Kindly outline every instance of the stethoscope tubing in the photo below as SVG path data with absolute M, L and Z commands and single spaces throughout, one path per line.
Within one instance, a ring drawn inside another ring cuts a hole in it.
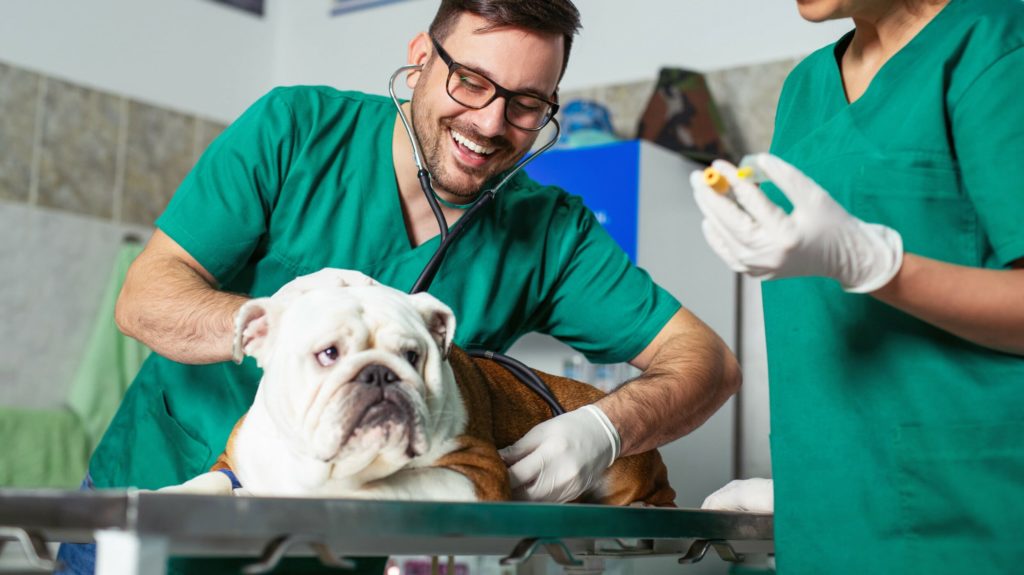
M 413 149 L 414 160 L 417 167 L 417 176 L 422 190 L 438 223 L 441 242 L 408 293 L 414 294 L 424 292 L 429 288 L 441 265 L 447 251 L 471 221 L 492 202 L 496 195 L 513 176 L 557 142 L 560 134 L 560 126 L 556 119 L 551 119 L 555 126 L 555 136 L 535 153 L 530 155 L 504 176 L 494 188 L 484 191 L 450 230 L 431 183 L 431 175 L 424 165 L 414 128 L 404 113 L 401 103 L 394 91 L 394 82 L 401 73 L 422 69 L 422 65 L 405 65 L 398 68 L 389 78 L 388 92 L 395 106 Z M 478 350 L 467 350 L 471 356 L 493 360 L 504 367 L 537 394 L 551 409 L 555 416 L 566 413 L 553 393 L 533 371 L 513 358 L 495 352 Z
M 422 65 L 410 64 L 399 67 L 389 78 L 388 91 L 411 144 L 414 160 L 417 167 L 417 176 L 422 190 L 438 223 L 440 238 L 439 246 L 408 293 L 417 293 L 428 290 L 439 268 L 448 249 L 471 221 L 493 200 L 495 196 L 514 175 L 556 143 L 560 135 L 560 124 L 553 117 L 551 121 L 555 126 L 555 134 L 543 147 L 520 162 L 508 173 L 504 176 L 494 188 L 481 192 L 481 196 L 469 207 L 463 217 L 449 230 L 447 221 L 439 204 L 431 182 L 431 175 L 424 165 L 418 140 L 413 126 L 405 114 L 394 88 L 395 81 L 401 73 L 422 70 Z

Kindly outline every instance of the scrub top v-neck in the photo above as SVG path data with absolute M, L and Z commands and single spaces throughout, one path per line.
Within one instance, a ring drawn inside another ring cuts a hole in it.
M 864 295 L 846 294 L 834 280 L 796 277 L 763 284 L 771 398 L 771 440 L 776 505 L 775 532 L 779 573 L 929 573 L 1008 572 L 1019 568 L 1024 549 L 1018 521 L 1024 516 L 1024 358 L 979 347 Z M 864 93 L 849 104 L 838 64 L 851 35 L 807 57 L 787 79 L 779 105 L 772 152 L 799 167 L 859 219 L 893 227 L 902 235 L 906 252 L 961 265 L 1002 270 L 1024 255 L 1024 111 L 1018 92 L 1024 83 L 1024 4 L 1006 0 L 953 0 L 878 72 Z M 792 206 L 769 184 L 769 195 L 788 210 Z

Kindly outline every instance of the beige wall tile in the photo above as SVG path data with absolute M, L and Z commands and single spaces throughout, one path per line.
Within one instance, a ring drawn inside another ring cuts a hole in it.
M 600 103 L 607 107 L 611 115 L 612 126 L 616 136 L 622 139 L 633 139 L 637 137 L 638 122 L 646 107 L 656 84 L 656 79 L 569 91 L 559 95 L 562 103 L 566 104 L 574 100 L 588 100 Z
M 726 133 L 725 137 L 731 149 L 735 151 L 737 159 L 744 154 L 768 151 L 773 133 L 776 107 L 784 80 L 799 60 L 789 59 L 757 65 L 727 69 L 706 74 L 708 85 L 719 111 Z
M 196 119 L 181 113 L 137 102 L 130 102 L 128 114 L 127 138 L 122 215 L 125 222 L 150 226 L 163 209 L 194 163 L 194 150 Z
M 34 73 L 9 66 L 0 61 L 0 118 L 4 118 L 0 123 L 0 199 L 15 201 L 27 201 L 29 196 L 32 158 L 35 134 L 36 116 L 38 98 L 39 76 Z
M 112 216 L 116 160 L 118 126 L 121 120 L 120 98 L 57 80 L 48 79 L 45 92 L 39 164 L 39 205 L 108 219 Z

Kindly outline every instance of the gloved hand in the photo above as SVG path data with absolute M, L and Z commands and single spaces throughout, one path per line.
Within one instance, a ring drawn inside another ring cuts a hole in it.
M 573 500 L 586 491 L 617 458 L 620 444 L 619 434 L 601 409 L 594 405 L 588 405 L 546 421 L 536 426 L 517 442 L 499 452 L 509 469 L 514 499 L 533 501 L 562 502 Z
M 856 293 L 872 292 L 886 285 L 900 269 L 903 259 L 902 239 L 898 232 L 885 226 L 866 223 L 852 216 L 830 197 L 828 193 L 796 168 L 771 154 L 758 154 L 754 163 L 790 200 L 794 208 L 788 215 L 766 197 L 757 185 L 737 177 L 735 166 L 719 159 L 712 164 L 729 182 L 742 209 L 707 186 L 700 171 L 692 172 L 691 181 L 697 203 L 705 217 L 701 229 L 712 249 L 735 271 L 766 279 L 800 276 L 821 276 L 836 279 L 846 291 Z
M 744 480 L 733 480 L 707 497 L 700 508 L 710 510 L 718 510 L 741 511 L 757 513 L 773 513 L 773 481 L 769 479 L 756 478 Z
M 378 285 L 375 280 L 359 271 L 335 268 L 325 268 L 316 272 L 298 277 L 285 284 L 272 297 L 276 300 L 285 300 L 318 288 L 329 287 L 363 286 Z

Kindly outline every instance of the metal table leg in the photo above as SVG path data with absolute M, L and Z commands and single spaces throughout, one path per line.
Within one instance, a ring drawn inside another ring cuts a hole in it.
M 42 536 L 37 532 L 20 528 L 0 526 L 0 550 L 1 552 L 8 540 L 13 540 L 19 543 L 31 567 L 49 572 L 55 570 L 57 564 L 53 559 Z
M 95 533 L 97 553 L 96 575 L 166 575 L 166 565 L 168 557 L 168 541 L 166 537 L 140 536 L 135 533 L 117 530 L 102 530 Z
M 563 565 L 563 571 L 565 575 L 601 575 L 605 569 L 604 559 L 599 557 L 582 557 L 583 565 L 577 566 L 569 566 Z

